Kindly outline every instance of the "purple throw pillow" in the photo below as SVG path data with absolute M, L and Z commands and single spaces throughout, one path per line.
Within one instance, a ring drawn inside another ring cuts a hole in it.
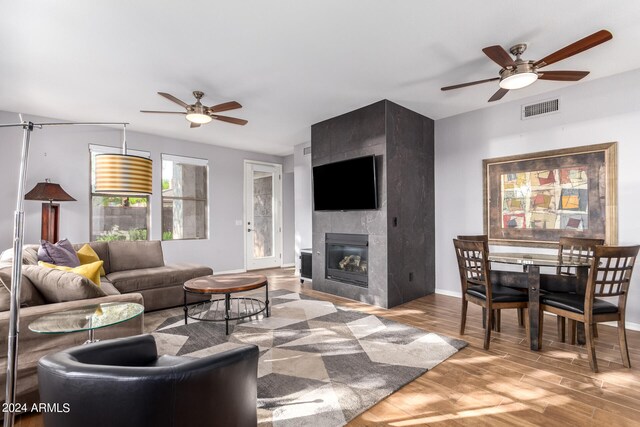
M 38 251 L 38 260 L 61 266 L 66 266 L 74 268 L 80 266 L 80 261 L 71 243 L 65 238 L 54 244 L 44 240 L 41 241 L 41 245 Z

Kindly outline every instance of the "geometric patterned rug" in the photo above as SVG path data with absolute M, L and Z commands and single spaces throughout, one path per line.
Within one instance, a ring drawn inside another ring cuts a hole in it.
M 448 358 L 466 345 L 464 341 L 425 331 L 372 315 L 348 309 L 285 290 L 270 291 L 271 316 L 248 319 L 235 324 L 230 322 L 230 335 L 225 335 L 223 322 L 201 322 L 189 318 L 189 325 L 184 325 L 184 316 L 174 311 L 153 331 L 160 354 L 180 355 L 202 357 L 243 344 L 256 344 L 260 350 L 258 369 L 258 420 L 260 426 L 341 426 L 401 387 Z

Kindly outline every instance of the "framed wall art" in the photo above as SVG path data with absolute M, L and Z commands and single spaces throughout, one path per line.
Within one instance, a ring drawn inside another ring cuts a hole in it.
M 484 182 L 484 228 L 492 244 L 547 247 L 556 246 L 561 236 L 605 239 L 607 245 L 617 245 L 617 181 L 616 142 L 483 160 Z

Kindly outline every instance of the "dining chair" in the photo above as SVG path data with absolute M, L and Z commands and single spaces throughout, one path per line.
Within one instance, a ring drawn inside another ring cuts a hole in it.
M 595 352 L 593 326 L 597 323 L 611 321 L 617 321 L 620 350 L 624 367 L 630 367 L 630 362 L 625 329 L 625 311 L 630 281 L 636 259 L 640 246 L 595 246 L 586 287 L 585 295 L 552 292 L 541 295 L 540 302 L 540 322 L 539 333 L 541 338 L 543 328 L 542 319 L 544 311 L 568 318 L 571 324 L 578 322 L 583 322 L 585 326 L 586 344 L 590 367 L 595 372 L 599 372 Z M 599 298 L 618 296 L 617 305 L 613 303 Z
M 558 249 L 558 260 L 585 261 L 589 261 L 593 256 L 594 248 L 599 245 L 604 245 L 604 239 L 567 237 L 560 237 Z M 557 322 L 558 338 L 561 342 L 565 342 L 565 318 L 558 315 Z M 577 272 L 576 267 L 558 266 L 556 272 L 557 275 L 570 276 L 576 276 Z M 575 322 L 572 322 L 573 327 L 570 331 L 570 343 L 575 345 L 575 339 L 576 333 L 575 326 Z M 594 337 L 598 336 L 597 328 L 594 324 Z
M 487 244 L 483 241 L 477 241 L 453 239 L 460 274 L 462 298 L 460 334 L 464 335 L 467 313 L 468 301 L 483 307 L 484 322 L 487 327 L 485 327 L 484 348 L 489 349 L 490 340 L 494 314 L 494 310 L 528 308 L 528 296 L 515 289 L 491 283 Z M 529 322 L 526 320 L 527 336 L 529 336 Z
M 487 253 L 489 252 L 488 241 L 488 235 L 485 234 L 481 235 L 458 235 L 457 238 L 459 240 L 472 241 L 477 241 L 484 242 L 486 249 Z M 493 327 L 496 332 L 500 332 L 501 326 L 501 315 L 500 310 L 496 310 L 494 314 L 494 322 Z M 518 317 L 518 323 L 520 327 L 524 326 L 524 309 L 518 309 L 517 313 Z M 486 327 L 485 323 L 484 308 L 483 309 L 483 327 Z

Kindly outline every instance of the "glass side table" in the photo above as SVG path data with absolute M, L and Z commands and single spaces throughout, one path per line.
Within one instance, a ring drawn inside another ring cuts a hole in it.
M 134 318 L 140 315 L 144 312 L 144 308 L 141 304 L 122 302 L 112 302 L 81 307 L 76 309 L 72 309 L 46 315 L 41 317 L 29 324 L 28 328 L 33 332 L 45 334 L 58 334 L 85 331 L 89 331 L 89 338 L 84 344 L 99 341 L 94 338 L 94 330 L 118 324 Z

